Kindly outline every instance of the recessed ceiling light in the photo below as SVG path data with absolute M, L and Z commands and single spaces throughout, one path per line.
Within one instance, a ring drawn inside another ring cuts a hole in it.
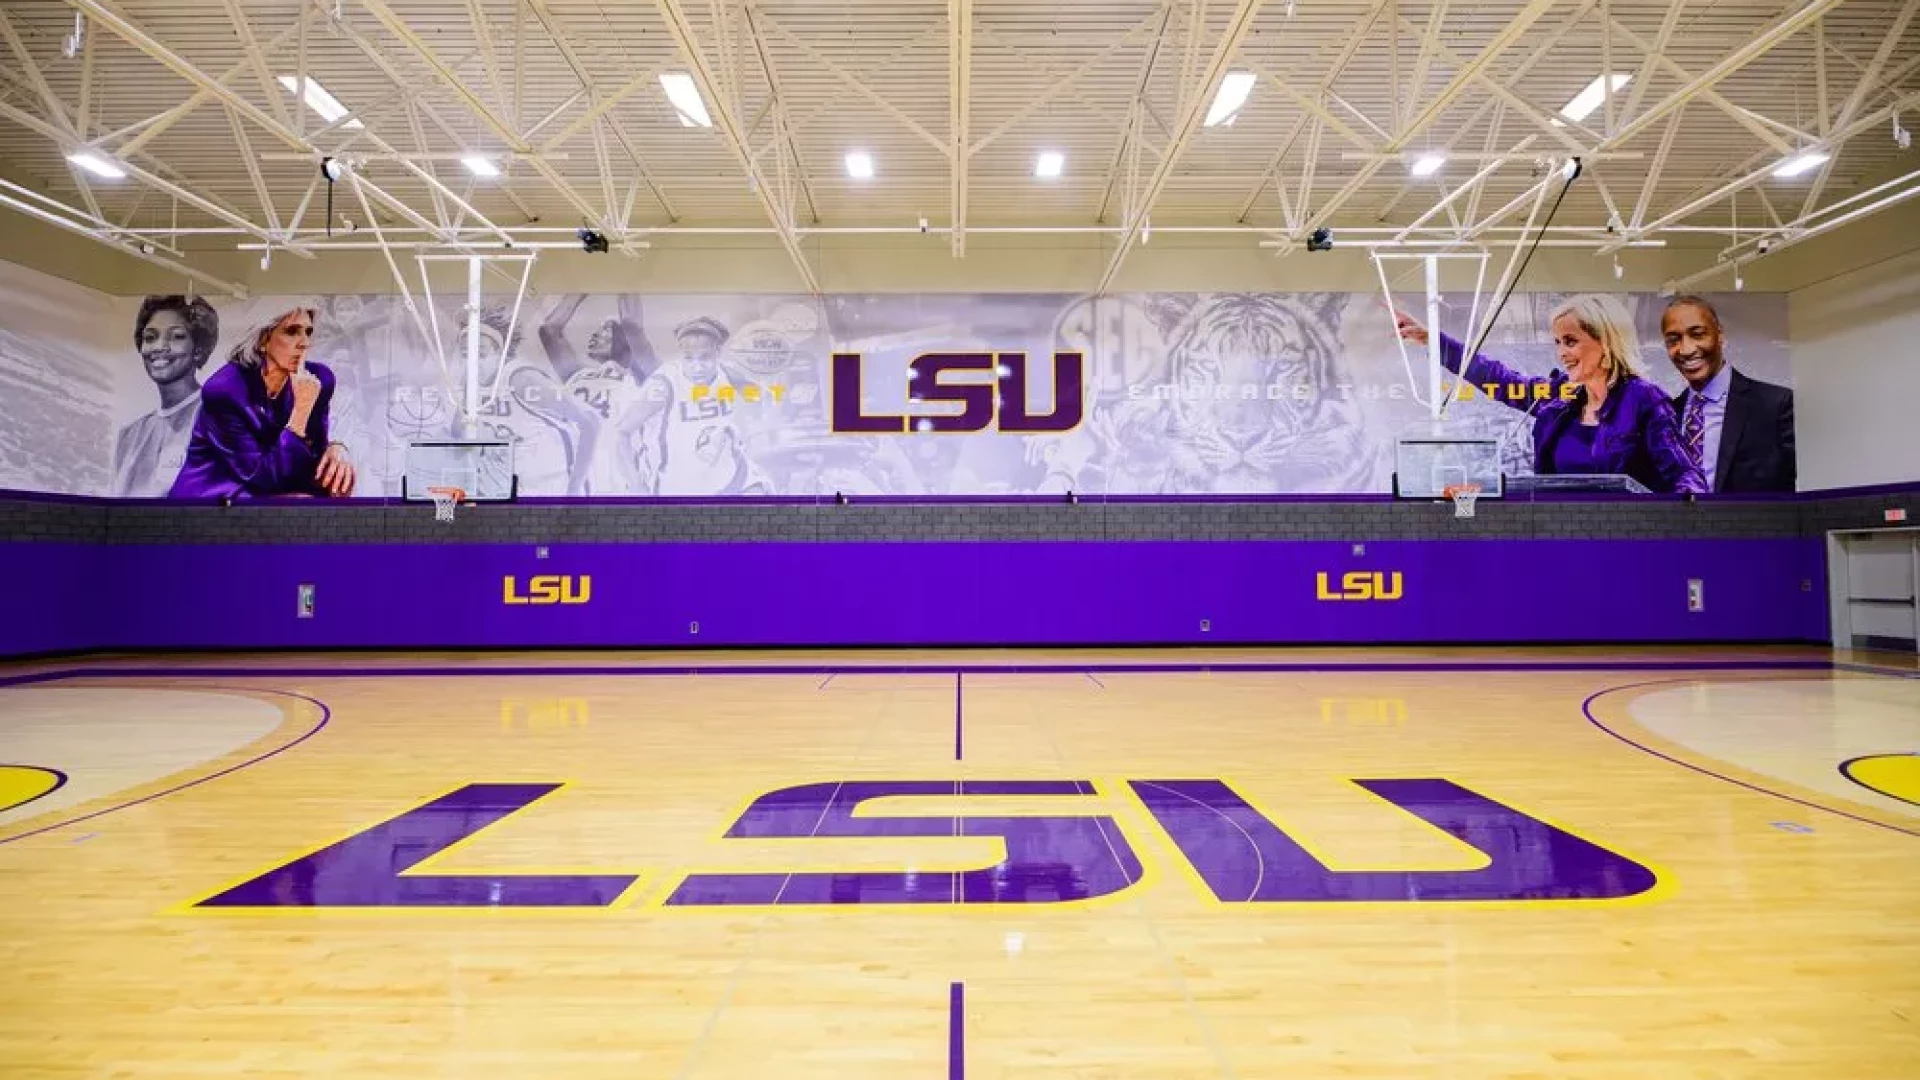
M 849 176 L 858 179 L 871 179 L 874 175 L 874 169 L 872 159 L 867 153 L 857 151 L 846 154 L 845 163 Z
M 349 111 L 316 80 L 311 76 L 307 76 L 304 102 L 327 122 L 332 123 L 347 115 Z M 282 75 L 277 79 L 283 87 L 296 96 L 301 95 L 300 80 L 297 76 Z M 346 129 L 358 130 L 364 127 L 359 119 L 351 119 L 341 126 Z
M 1560 110 L 1561 115 L 1575 122 L 1583 120 L 1597 109 L 1608 95 L 1608 91 L 1603 85 L 1603 81 L 1610 78 L 1612 91 L 1616 92 L 1631 82 L 1632 74 L 1616 73 L 1609 76 L 1596 77 L 1577 95 Z
M 487 158 L 475 155 L 471 155 L 461 158 L 462 162 L 469 171 L 477 176 L 490 178 L 500 176 L 500 170 Z
M 1231 124 L 1248 97 L 1257 80 L 1255 73 L 1245 71 L 1232 71 L 1225 76 L 1205 118 L 1203 126 L 1212 127 L 1224 122 Z
M 1063 153 L 1052 151 L 1047 151 L 1040 154 L 1036 163 L 1034 176 L 1042 178 L 1054 178 L 1060 176 L 1063 170 L 1064 158 Z
M 708 128 L 712 127 L 712 119 L 690 75 L 676 72 L 660 74 L 660 81 L 683 126 Z
M 126 175 L 125 171 L 105 158 L 89 152 L 82 151 L 68 155 L 68 160 L 97 176 L 106 179 L 123 179 Z

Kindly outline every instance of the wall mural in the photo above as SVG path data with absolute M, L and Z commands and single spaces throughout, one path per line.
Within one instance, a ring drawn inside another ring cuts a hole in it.
M 5 265 L 0 303 L 0 487 L 130 497 L 397 496 L 413 440 L 494 438 L 511 443 L 521 497 L 861 495 L 1382 493 L 1391 490 L 1395 439 L 1427 419 L 1426 346 L 1400 338 L 1380 293 L 790 296 L 528 295 L 515 317 L 513 293 L 488 294 L 478 320 L 480 409 L 464 416 L 469 321 L 464 293 L 419 308 L 438 325 L 438 348 L 398 295 L 273 296 L 239 301 L 182 296 L 109 297 Z M 1791 374 L 1784 305 L 1777 296 L 1726 293 L 1666 320 L 1668 299 L 1651 293 L 1614 294 L 1582 316 L 1593 329 L 1556 342 L 1553 315 L 1570 296 L 1517 292 L 1503 308 L 1461 393 L 1447 414 L 1448 433 L 1498 438 L 1509 475 L 1557 471 L 1629 472 L 1653 490 L 1793 490 Z M 1584 424 L 1581 385 L 1522 384 L 1609 355 L 1609 341 L 1645 374 L 1639 393 L 1617 392 Z M 1441 330 L 1464 335 L 1472 295 L 1446 295 Z M 1395 292 L 1401 309 L 1425 318 L 1424 295 Z M 1681 367 L 1704 382 L 1704 394 L 1687 394 Z

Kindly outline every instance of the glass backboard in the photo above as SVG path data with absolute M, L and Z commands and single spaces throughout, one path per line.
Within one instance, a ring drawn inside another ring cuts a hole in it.
M 435 487 L 455 487 L 464 490 L 467 501 L 478 502 L 512 501 L 518 492 L 513 467 L 512 444 L 504 441 L 476 440 L 429 440 L 408 443 L 401 495 L 408 501 L 426 502 L 433 500 L 429 489 Z
M 1460 436 L 1410 435 L 1397 439 L 1394 490 L 1395 497 L 1410 499 L 1444 499 L 1449 486 L 1470 484 L 1479 486 L 1479 499 L 1500 498 L 1505 494 L 1498 439 Z

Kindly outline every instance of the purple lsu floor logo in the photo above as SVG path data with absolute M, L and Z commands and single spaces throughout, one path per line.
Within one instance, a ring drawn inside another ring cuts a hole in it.
M 915 418 L 902 414 L 866 414 L 863 404 L 862 357 L 856 353 L 835 353 L 831 360 L 831 422 L 834 433 L 975 433 L 995 426 L 1000 433 L 1063 433 L 1077 428 L 1084 418 L 1083 354 L 1071 352 L 1056 353 L 1053 358 L 1053 412 L 1037 416 L 1028 411 L 1028 362 L 1024 352 L 982 353 L 926 353 L 915 358 L 908 366 L 909 402 L 960 404 L 960 413 L 936 413 Z M 995 381 L 942 383 L 943 374 L 993 374 Z
M 1360 788 L 1478 851 L 1481 864 L 1465 869 L 1331 869 L 1217 779 L 1133 780 L 1127 784 L 1219 902 L 1233 904 L 1601 900 L 1634 896 L 1656 885 L 1650 868 L 1443 778 L 1353 780 Z M 759 797 L 724 834 L 726 838 L 799 840 L 990 837 L 1004 844 L 1004 858 L 973 870 L 945 871 L 690 873 L 663 900 L 666 907 L 1063 903 L 1116 894 L 1139 882 L 1144 868 L 1117 821 L 1108 815 L 1065 813 L 1055 816 L 859 816 L 859 808 L 873 800 L 900 797 L 1086 797 L 1098 794 L 1088 780 L 821 782 L 778 790 Z M 610 906 L 633 886 L 639 874 L 408 874 L 408 870 L 560 789 L 555 783 L 480 783 L 467 786 L 199 902 L 198 907 L 582 908 Z

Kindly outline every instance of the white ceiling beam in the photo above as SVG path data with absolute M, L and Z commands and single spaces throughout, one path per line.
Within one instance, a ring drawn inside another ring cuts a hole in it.
M 1389 15 L 1389 40 L 1393 45 L 1392 59 L 1393 73 L 1391 80 L 1394 94 L 1393 121 L 1399 123 L 1397 44 L 1397 0 L 1377 0 L 1346 37 L 1340 49 L 1315 90 L 1316 94 L 1330 91 L 1354 54 L 1369 38 L 1375 22 L 1384 8 L 1393 8 Z M 1281 142 L 1273 157 L 1243 202 L 1236 219 L 1243 222 L 1264 189 L 1269 178 L 1277 173 L 1292 144 L 1304 129 L 1306 121 L 1303 117 Z
M 1097 70 L 1120 52 L 1129 47 L 1144 33 L 1155 26 L 1155 16 L 1150 16 L 1132 27 L 1122 35 L 1068 74 L 1059 78 L 1037 94 L 1028 97 L 1023 105 L 999 125 L 972 145 L 971 153 L 977 154 L 1053 100 L 1056 96 Z M 982 41 L 999 35 L 991 35 L 983 28 L 975 28 L 975 38 Z
M 895 120 L 943 155 L 950 153 L 946 142 L 940 139 L 903 110 L 867 86 L 851 73 L 771 19 L 763 19 L 764 25 L 785 42 L 803 54 L 822 71 L 833 76 L 888 116 Z
M 1554 0 L 1529 0 L 1528 4 L 1511 19 L 1476 55 L 1462 63 L 1450 81 L 1401 127 L 1397 135 L 1379 149 L 1385 155 L 1396 154 L 1407 149 L 1427 127 L 1435 121 L 1472 85 L 1481 84 L 1498 87 L 1499 83 L 1486 74 L 1487 67 L 1513 45 L 1553 6 Z M 1371 180 L 1383 165 L 1382 161 L 1371 161 L 1334 196 L 1309 218 L 1303 229 L 1312 230 L 1326 223 Z M 1452 54 L 1445 46 L 1435 46 L 1444 54 Z M 1307 193 L 1302 192 L 1302 204 L 1307 202 Z M 1515 99 L 1523 110 L 1531 108 Z
M 1130 208 L 1116 248 L 1108 263 L 1094 292 L 1096 296 L 1104 295 L 1111 286 L 1153 206 L 1170 181 L 1185 148 L 1197 132 L 1211 101 L 1250 30 L 1262 5 L 1262 0 L 1239 0 L 1197 86 L 1188 94 L 1173 136 L 1136 205 Z
M 255 75 L 262 94 L 281 126 L 292 127 L 292 120 L 283 100 L 283 94 L 266 67 L 265 54 L 258 44 L 241 6 L 241 0 L 225 0 L 228 21 L 235 33 L 248 63 Z
M 1141 69 L 1137 85 L 1130 99 L 1129 114 L 1122 128 L 1121 138 L 1116 146 L 1113 159 L 1108 169 L 1101 199 L 1094 220 L 1104 222 L 1135 127 L 1133 113 L 1140 108 L 1145 99 L 1153 71 L 1157 65 L 1166 30 L 1171 20 L 1173 7 L 1171 0 L 1164 0 L 1160 9 L 1159 23 Z
M 569 66 L 591 100 L 599 98 L 600 94 L 586 67 L 577 55 L 564 29 L 548 9 L 546 0 L 530 0 L 528 6 L 537 21 Z M 654 176 L 622 127 L 610 120 L 604 125 L 613 135 L 670 220 L 678 220 L 678 215 Z M 594 124 L 596 151 L 601 162 L 603 187 L 610 189 L 614 183 L 603 147 L 598 145 L 600 127 Z M 617 215 L 613 207 L 613 200 L 609 198 L 609 219 L 618 221 L 617 228 L 624 232 L 626 219 Z
M 59 214 L 0 193 L 0 204 L 19 212 L 87 238 L 129 256 L 211 286 L 236 299 L 246 299 L 249 293 L 244 286 L 204 272 L 186 264 L 146 250 L 140 241 L 115 234 L 110 223 L 96 220 L 90 221 L 76 208 L 65 208 L 70 216 Z
M 1780 19 L 1654 106 L 1629 119 L 1603 142 L 1601 149 L 1622 145 L 1651 128 L 1669 113 L 1770 51 L 1836 5 L 1841 0 L 1810 0 L 1797 10 Z
M 1920 0 L 1909 0 L 1902 7 L 1887 31 L 1864 73 L 1833 122 L 1835 126 L 1844 127 L 1865 103 L 1869 91 L 1874 88 L 1895 46 L 1903 40 L 1906 28 L 1920 6 Z M 1803 203 L 1802 217 L 1812 214 L 1839 155 L 1836 146 L 1829 160 L 1820 167 Z
M 1781 154 L 1791 152 L 1791 146 L 1749 113 L 1710 88 L 1700 92 L 1700 100 L 1715 107 Z M 1646 53 L 1650 62 L 1659 66 L 1675 78 L 1685 83 L 1694 77 L 1683 69 L 1662 51 L 1666 47 L 1658 42 L 1651 44 L 1628 28 L 1615 24 L 1612 28 L 1613 34 Z
M 1669 212 L 1629 236 L 1635 239 L 1677 223 L 1767 179 L 1779 165 L 1777 161 L 1768 159 L 1763 165 Z M 1889 105 L 1856 119 L 1844 127 L 1836 128 L 1827 142 L 1836 149 L 1846 141 L 1890 119 L 1896 112 L 1920 106 L 1920 93 L 1912 93 L 1896 100 Z
M 15 55 L 28 82 L 40 98 L 44 111 L 53 124 L 76 139 L 80 136 L 72 119 L 67 116 L 64 106 L 45 78 L 38 65 L 19 36 L 4 7 L 0 7 L 0 32 Z
M 812 296 L 822 293 L 819 281 L 801 248 L 790 215 L 775 202 L 754 161 L 737 118 L 728 103 L 716 93 L 714 80 L 707 61 L 678 0 L 656 0 L 668 30 L 689 67 L 689 72 L 704 100 L 708 102 L 711 118 L 745 173 L 751 189 Z
M 972 0 L 949 0 L 949 145 L 951 251 L 955 259 L 964 256 L 967 206 L 968 157 L 968 129 L 970 110 L 972 32 Z
M 532 154 L 534 150 L 455 75 L 382 0 L 360 0 L 361 4 L 432 71 L 440 82 L 464 101 L 473 115 L 510 149 L 517 154 Z M 611 222 L 598 222 L 598 213 L 551 165 L 537 157 L 528 157 L 529 164 L 551 187 L 571 204 L 589 221 L 595 221 L 610 230 L 616 228 Z M 93 0 L 73 0 L 73 2 L 93 2 Z M 407 80 L 398 80 L 404 86 Z
M 774 115 L 782 137 L 773 145 L 783 145 L 791 161 L 800 196 L 807 206 L 808 219 L 817 225 L 821 219 L 813 195 L 811 182 L 805 171 L 805 160 L 794 139 L 796 130 L 782 85 L 758 26 L 760 16 L 754 0 L 746 0 L 742 12 L 745 27 L 744 44 L 752 50 L 769 91 L 768 105 Z

